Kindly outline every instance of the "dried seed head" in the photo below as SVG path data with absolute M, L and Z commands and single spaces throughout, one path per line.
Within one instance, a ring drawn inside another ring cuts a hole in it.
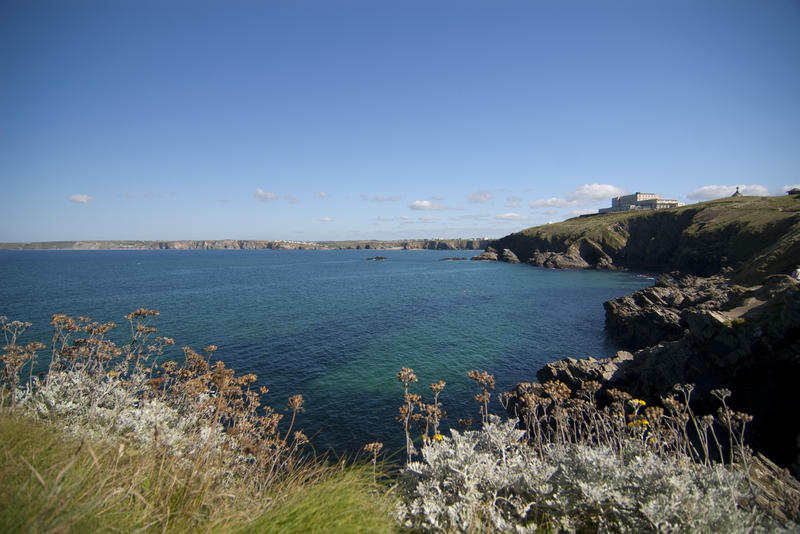
M 544 391 L 555 401 L 569 399 L 572 393 L 568 386 L 562 382 L 557 380 L 552 380 L 543 384 Z
M 654 406 L 649 406 L 644 409 L 645 417 L 649 420 L 654 422 L 654 424 L 658 424 L 661 420 L 663 416 L 664 412 L 663 408 Z
M 713 389 L 710 393 L 724 403 L 727 398 L 731 395 L 731 391 L 725 387 L 720 389 Z
M 490 389 L 494 389 L 495 383 L 494 376 L 485 371 L 482 372 L 477 370 L 468 371 L 467 375 L 470 379 L 474 380 L 480 384 L 485 388 Z
M 405 385 L 419 381 L 411 368 L 403 367 L 397 374 L 398 379 Z
M 294 411 L 298 411 L 302 409 L 303 402 L 304 402 L 303 398 L 301 394 L 297 394 L 290 397 L 288 402 L 289 404 L 289 408 Z
M 613 401 L 618 402 L 625 402 L 632 399 L 631 395 L 625 392 L 615 388 L 613 388 L 608 390 L 608 394 L 612 399 Z
M 409 394 L 405 396 L 405 402 L 408 404 L 413 404 L 418 403 L 421 399 L 421 395 L 415 394 Z
M 445 382 L 441 380 L 437 382 L 430 385 L 429 388 L 433 393 L 438 393 L 442 391 L 446 384 Z
M 384 445 L 380 442 L 373 442 L 364 446 L 364 450 L 369 453 L 376 455 L 381 451 Z

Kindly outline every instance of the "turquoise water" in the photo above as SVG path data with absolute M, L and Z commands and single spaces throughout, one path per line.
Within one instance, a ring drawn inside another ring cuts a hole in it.
M 419 377 L 418 392 L 428 394 L 427 385 L 441 379 L 448 383 L 440 397 L 449 415 L 445 422 L 455 425 L 459 417 L 477 417 L 474 386 L 465 375 L 474 368 L 494 373 L 498 392 L 510 389 L 516 382 L 535 380 L 535 372 L 545 363 L 566 357 L 610 356 L 618 347 L 605 337 L 603 302 L 651 284 L 651 279 L 636 274 L 587 271 L 558 271 L 504 263 L 440 260 L 445 257 L 475 255 L 469 251 L 379 251 L 388 261 L 367 261 L 376 251 L 0 251 L 0 315 L 35 323 L 24 339 L 48 341 L 51 314 L 88 315 L 96 320 L 124 323 L 123 315 L 141 306 L 162 312 L 154 324 L 162 335 L 175 338 L 177 348 L 186 344 L 198 349 L 212 343 L 220 347 L 216 356 L 241 373 L 252 372 L 271 390 L 266 403 L 282 411 L 290 394 L 302 393 L 307 403 L 299 422 L 319 450 L 349 451 L 376 439 L 398 448 L 402 443 L 400 426 L 394 420 L 403 390 L 395 375 L 402 366 L 413 368 Z M 172 356 L 179 360 L 181 353 L 176 347 Z

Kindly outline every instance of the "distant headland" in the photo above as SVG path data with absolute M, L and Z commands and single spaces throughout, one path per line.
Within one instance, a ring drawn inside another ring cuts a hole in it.
M 173 240 L 139 241 L 123 240 L 22 242 L 14 243 L 0 243 L 0 249 L 11 250 L 481 250 L 487 247 L 491 240 L 487 238 L 470 238 L 466 239 L 425 239 L 379 240 L 312 241 L 264 240 L 238 240 L 234 239 L 212 240 Z

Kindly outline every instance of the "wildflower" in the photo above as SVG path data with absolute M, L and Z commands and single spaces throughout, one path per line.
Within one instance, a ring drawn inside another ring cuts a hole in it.
M 435 435 L 434 433 L 433 439 L 437 441 L 442 441 L 444 438 L 443 434 L 437 433 Z
M 627 424 L 628 428 L 635 428 L 647 426 L 651 423 L 646 419 L 637 419 L 628 423 Z
M 111 370 L 107 372 L 107 376 L 110 377 L 114 378 L 119 376 L 119 372 L 114 370 Z

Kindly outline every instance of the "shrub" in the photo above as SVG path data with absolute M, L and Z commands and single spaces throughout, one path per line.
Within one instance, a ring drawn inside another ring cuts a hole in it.
M 486 530 L 508 532 L 558 531 L 635 532 L 747 532 L 774 531 L 781 528 L 754 508 L 755 494 L 742 473 L 718 464 L 704 466 L 678 454 L 667 457 L 650 454 L 641 442 L 633 440 L 624 445 L 621 455 L 605 445 L 564 443 L 546 445 L 542 457 L 523 441 L 524 431 L 518 430 L 514 422 L 501 422 L 495 416 L 481 431 L 452 431 L 449 438 L 428 443 L 421 451 L 422 461 L 409 463 L 400 480 L 404 501 L 397 514 L 405 526 L 426 530 L 471 532 Z

